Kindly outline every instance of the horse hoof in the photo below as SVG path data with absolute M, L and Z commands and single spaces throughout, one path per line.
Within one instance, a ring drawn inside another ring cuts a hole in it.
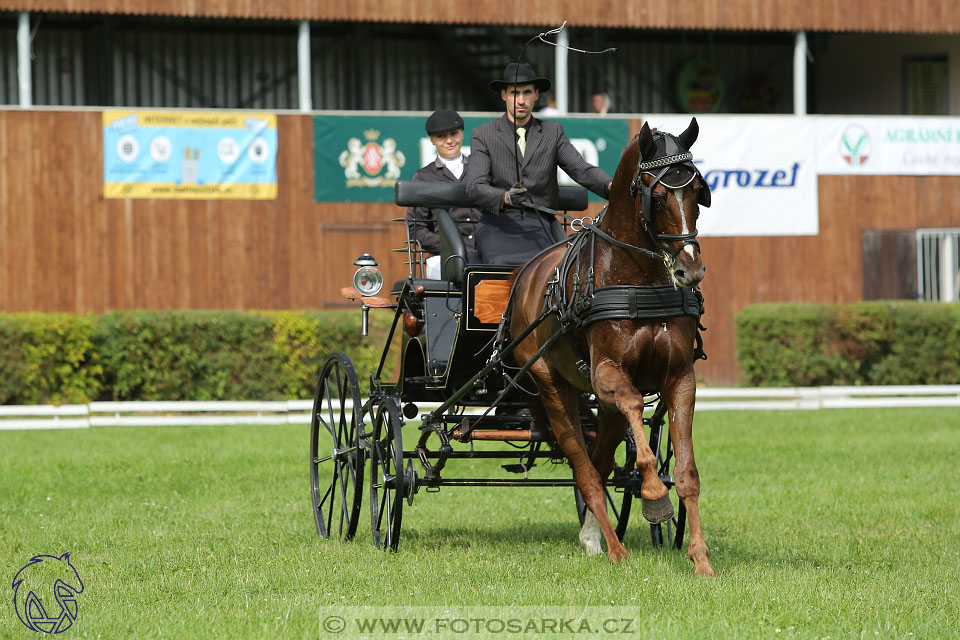
M 608 556 L 610 562 L 614 564 L 618 563 L 625 560 L 629 559 L 629 555 L 625 548 L 621 545 L 618 544 L 619 548 L 614 548 L 609 551 Z
M 588 510 L 585 515 L 584 522 L 578 537 L 581 544 L 584 548 L 588 557 L 596 556 L 602 554 L 601 541 L 601 528 L 593 513 Z
M 655 500 L 642 499 L 642 512 L 645 519 L 652 524 L 656 524 L 664 522 L 674 517 L 674 509 L 669 497 L 669 494 L 665 494 L 662 498 Z

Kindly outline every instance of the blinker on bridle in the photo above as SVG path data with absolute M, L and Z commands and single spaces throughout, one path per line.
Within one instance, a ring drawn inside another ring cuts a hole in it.
M 674 137 L 654 131 L 653 136 L 664 140 L 666 149 L 669 154 L 659 158 L 652 158 L 645 161 L 641 156 L 638 160 L 636 175 L 630 186 L 630 194 L 635 197 L 639 190 L 641 198 L 641 217 L 644 227 L 655 246 L 659 246 L 669 260 L 668 266 L 687 245 L 695 245 L 699 251 L 701 247 L 696 239 L 698 230 L 683 234 L 670 234 L 658 233 L 652 219 L 652 191 L 672 166 L 683 164 L 690 165 L 693 169 L 693 176 L 683 184 L 673 188 L 682 188 L 691 182 L 699 173 L 693 164 L 693 156 L 691 152 L 682 150 Z M 664 246 L 663 242 L 683 242 L 671 255 Z M 643 172 L 655 176 L 649 185 L 644 184 L 642 177 Z

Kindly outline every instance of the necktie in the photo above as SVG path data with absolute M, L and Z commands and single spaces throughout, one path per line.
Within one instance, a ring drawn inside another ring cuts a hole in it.
M 518 127 L 516 131 L 518 136 L 518 141 L 517 143 L 522 157 L 525 152 L 526 142 L 525 137 L 526 133 L 526 129 L 523 127 Z

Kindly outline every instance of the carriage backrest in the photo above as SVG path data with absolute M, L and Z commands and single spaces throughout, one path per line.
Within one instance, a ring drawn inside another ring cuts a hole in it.
M 407 207 L 416 206 L 445 208 L 450 207 L 469 207 L 474 205 L 467 196 L 465 183 L 458 182 L 397 181 L 395 185 L 395 203 L 399 206 Z M 559 198 L 558 211 L 583 211 L 587 209 L 588 203 L 588 193 L 586 189 L 578 185 L 564 185 L 559 187 Z
M 456 224 L 444 209 L 454 207 L 468 207 L 473 206 L 466 193 L 466 188 L 463 183 L 454 182 L 398 181 L 395 185 L 395 203 L 400 206 L 436 208 L 437 232 L 441 243 L 442 278 L 452 283 L 457 287 L 462 286 L 464 269 L 467 264 L 473 262 L 457 229 Z M 559 211 L 584 211 L 588 205 L 587 190 L 579 185 L 573 186 L 561 186 L 559 190 Z M 559 222 L 554 219 L 554 233 L 557 241 L 562 240 L 565 233 Z M 412 242 L 413 238 L 408 238 L 408 242 Z

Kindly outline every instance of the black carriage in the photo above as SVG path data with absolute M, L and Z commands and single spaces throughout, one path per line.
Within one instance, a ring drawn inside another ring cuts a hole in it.
M 393 311 L 393 320 L 378 367 L 363 388 L 348 355 L 333 352 L 322 366 L 311 418 L 310 473 L 313 508 L 319 535 L 349 540 L 357 533 L 364 493 L 369 493 L 373 540 L 377 548 L 398 550 L 404 503 L 411 505 L 421 489 L 434 490 L 452 486 L 572 486 L 581 525 L 586 509 L 573 478 L 536 478 L 536 463 L 566 461 L 548 426 L 538 424 L 527 408 L 524 387 L 509 359 L 511 349 L 525 334 L 495 352 L 495 339 L 513 268 L 471 263 L 452 219 L 442 209 L 436 213 L 441 241 L 441 280 L 424 278 L 424 258 L 408 231 L 406 248 L 410 276 L 394 284 L 388 297 L 376 297 L 377 263 L 368 256 L 361 257 L 352 295 L 361 305 L 365 336 L 369 309 L 382 307 Z M 632 432 L 628 429 L 605 489 L 608 513 L 621 541 L 627 530 L 633 499 L 640 496 L 641 477 L 636 468 L 636 449 Z M 395 202 L 401 206 L 447 207 L 469 205 L 462 183 L 398 182 Z M 644 418 L 662 482 L 672 490 L 672 446 L 664 428 L 666 408 L 655 394 L 645 398 L 651 416 Z M 446 464 L 459 458 L 502 458 L 503 475 L 484 478 L 444 478 Z M 653 545 L 681 548 L 685 525 L 685 506 L 674 497 L 676 515 L 664 524 L 650 524 Z M 585 211 L 588 193 L 581 187 L 561 187 L 560 210 Z M 401 333 L 400 372 L 395 382 L 381 379 L 394 336 Z M 597 402 L 587 394 L 581 398 L 582 427 L 588 444 L 595 433 Z M 566 237 L 567 225 L 554 218 L 558 242 Z M 477 449 L 473 442 L 503 443 Z

